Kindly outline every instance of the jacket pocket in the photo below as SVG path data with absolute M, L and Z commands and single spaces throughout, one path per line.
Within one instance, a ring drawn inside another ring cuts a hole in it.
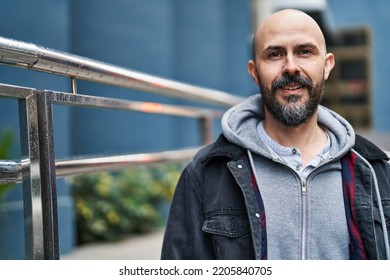
M 254 257 L 249 220 L 246 214 L 219 213 L 221 214 L 215 214 L 207 217 L 203 224 L 202 230 L 206 233 L 211 235 L 215 252 L 218 259 L 253 259 Z

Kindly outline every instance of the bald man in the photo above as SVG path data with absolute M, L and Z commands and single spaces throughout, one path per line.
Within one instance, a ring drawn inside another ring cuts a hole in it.
M 261 91 L 226 112 L 222 120 L 222 134 L 214 143 L 200 150 L 185 168 L 180 179 L 172 202 L 165 234 L 161 259 L 287 259 L 291 260 L 306 259 L 390 259 L 388 224 L 390 224 L 390 169 L 387 155 L 372 143 L 356 134 L 350 124 L 338 114 L 320 105 L 325 83 L 335 63 L 333 54 L 327 53 L 325 40 L 320 28 L 312 18 L 301 11 L 287 9 L 272 14 L 260 25 L 253 38 L 253 59 L 248 62 L 248 72 Z

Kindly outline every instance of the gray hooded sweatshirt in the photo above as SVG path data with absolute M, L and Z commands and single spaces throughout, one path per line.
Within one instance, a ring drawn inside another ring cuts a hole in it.
M 340 158 L 344 155 L 354 146 L 355 134 L 350 124 L 338 114 L 324 107 L 319 106 L 318 113 L 318 123 L 328 132 L 330 143 L 329 156 L 321 161 L 304 179 L 283 161 L 273 155 L 270 150 L 259 136 L 258 125 L 264 118 L 264 109 L 261 94 L 256 94 L 228 110 L 222 118 L 222 132 L 229 141 L 242 147 L 247 150 L 263 202 L 266 216 L 267 244 L 268 259 L 349 259 L 349 237 L 344 204 L 342 183 Z

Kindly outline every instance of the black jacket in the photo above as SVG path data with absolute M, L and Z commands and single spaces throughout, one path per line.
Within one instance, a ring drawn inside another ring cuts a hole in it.
M 172 203 L 163 243 L 161 259 L 261 259 L 265 236 L 258 224 L 260 219 L 255 196 L 252 191 L 250 171 L 244 166 L 247 155 L 244 149 L 229 142 L 221 135 L 216 142 L 201 149 L 185 168 L 179 181 Z M 379 205 L 374 185 L 374 176 L 365 161 L 357 156 L 355 163 L 355 190 L 354 209 L 360 235 L 369 259 L 386 259 L 386 253 L 383 226 L 381 222 L 379 207 L 381 204 L 386 220 L 387 231 L 390 232 L 390 169 L 387 155 L 375 145 L 362 137 L 356 136 L 354 149 L 368 161 L 374 169 L 380 192 L 381 202 Z

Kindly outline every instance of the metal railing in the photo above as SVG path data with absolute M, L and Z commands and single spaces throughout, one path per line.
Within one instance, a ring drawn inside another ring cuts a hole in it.
M 77 80 L 84 80 L 132 89 L 220 106 L 229 107 L 240 102 L 241 98 L 224 92 L 191 85 L 134 71 L 121 67 L 23 42 L 0 37 L 0 64 L 24 68 L 69 77 L 72 83 L 72 93 L 47 90 L 39 90 L 19 86 L 0 84 L 0 97 L 18 99 L 21 142 L 21 160 L 0 160 L 0 183 L 12 183 L 23 182 L 23 197 L 25 217 L 25 259 L 59 259 L 58 220 L 57 209 L 56 178 L 93 172 L 117 170 L 134 165 L 170 161 L 186 160 L 193 156 L 199 147 L 153 153 L 133 154 L 90 158 L 64 159 L 56 159 L 54 153 L 53 104 L 115 109 L 195 118 L 200 121 L 203 144 L 209 143 L 213 137 L 212 121 L 222 116 L 223 110 L 171 105 L 158 103 L 133 101 L 79 94 L 77 90 Z

